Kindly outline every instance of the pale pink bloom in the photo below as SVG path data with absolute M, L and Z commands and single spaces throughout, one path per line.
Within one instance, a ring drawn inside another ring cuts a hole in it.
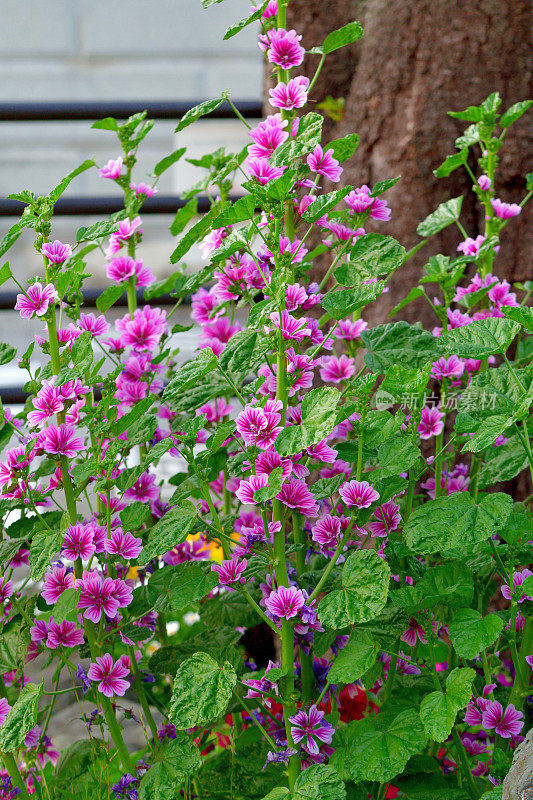
M 51 262 L 55 264 L 61 264 L 69 258 L 72 254 L 72 249 L 70 245 L 61 243 L 58 239 L 51 243 L 44 243 L 41 249 L 41 253 Z
M 335 337 L 338 339 L 343 339 L 347 341 L 352 341 L 360 337 L 362 332 L 368 327 L 368 323 L 361 319 L 353 321 L 349 319 L 339 320 L 336 325 L 335 330 Z
M 490 200 L 495 216 L 503 220 L 507 220 L 520 214 L 522 209 L 520 205 L 513 203 L 506 203 L 498 198 L 492 198 Z
M 510 283 L 504 280 L 495 284 L 488 292 L 488 296 L 491 302 L 495 304 L 498 308 L 502 305 L 509 306 L 519 306 L 515 293 L 508 290 L 511 288 Z
M 339 489 L 339 493 L 345 504 L 349 507 L 366 508 L 379 499 L 379 493 L 366 481 L 352 480 L 343 484 Z
M 13 592 L 13 583 L 11 580 L 7 580 L 4 578 L 0 578 L 0 603 L 4 603 L 8 598 L 12 596 Z
M 121 255 L 111 260 L 106 269 L 106 274 L 109 279 L 119 283 L 126 282 L 129 278 L 135 274 L 135 261 L 130 255 Z
M 273 167 L 266 158 L 260 158 L 252 156 L 246 159 L 244 166 L 246 173 L 250 178 L 254 179 L 261 185 L 265 185 L 272 180 L 279 178 L 282 175 L 286 168 L 285 166 L 281 167 Z
M 398 506 L 391 500 L 389 500 L 374 510 L 375 521 L 370 522 L 369 527 L 373 536 L 378 537 L 386 537 L 392 531 L 397 529 L 401 520 Z
M 464 363 L 458 356 L 453 355 L 448 358 L 440 357 L 437 361 L 433 363 L 431 372 L 432 376 L 440 380 L 447 378 L 456 379 L 462 377 L 465 367 Z
M 290 312 L 298 309 L 304 304 L 308 297 L 306 289 L 297 283 L 296 284 L 288 285 L 286 289 L 286 294 L 285 309 Z
M 120 175 L 123 164 L 123 157 L 119 157 L 114 160 L 110 159 L 104 167 L 100 168 L 99 173 L 100 177 L 116 180 Z
M 277 84 L 274 88 L 269 90 L 270 99 L 269 102 L 274 107 L 290 111 L 297 108 L 301 108 L 307 103 L 307 92 L 310 82 L 308 78 L 304 76 L 300 76 L 290 79 L 287 83 L 281 82 Z
M 94 336 L 100 336 L 108 333 L 110 326 L 103 315 L 99 315 L 98 317 L 92 313 L 86 314 L 81 311 L 77 326 L 83 331 L 88 331 Z
M 129 188 L 135 192 L 136 196 L 143 195 L 147 198 L 151 197 L 157 194 L 158 190 L 156 186 L 152 186 L 144 182 L 140 182 L 136 184 L 132 181 Z
M 132 318 L 130 314 L 126 314 L 123 318 L 117 320 L 116 325 L 121 334 L 121 339 L 124 346 L 131 346 L 137 350 L 147 350 L 152 351 L 158 345 L 162 335 L 167 331 L 166 312 L 160 309 L 143 306 L 145 307 L 136 309 Z
M 155 482 L 156 480 L 155 476 L 145 471 L 138 479 L 124 494 L 125 498 L 139 501 L 144 503 L 148 503 L 158 499 L 159 495 L 159 489 Z
M 156 277 L 149 267 L 143 264 L 143 260 L 139 258 L 135 263 L 136 288 L 142 288 L 148 286 L 155 282 Z
M 256 475 L 264 474 L 269 475 L 272 471 L 278 467 L 282 466 L 282 474 L 284 478 L 288 477 L 292 471 L 292 462 L 290 458 L 283 458 L 273 449 L 271 450 L 266 450 L 259 454 L 255 461 L 255 465 Z
M 247 566 L 247 560 L 245 559 L 240 560 L 233 558 L 230 560 L 223 561 L 219 564 L 212 564 L 211 570 L 217 572 L 219 576 L 219 584 L 223 586 L 229 586 L 234 583 L 244 584 L 246 581 L 242 574 L 245 570 Z
M 529 569 L 526 568 L 518 573 L 518 571 L 514 572 L 512 578 L 513 590 L 512 594 L 519 599 L 516 602 L 521 603 L 527 600 L 533 600 L 530 596 L 517 591 L 521 585 L 525 582 L 525 580 L 533 574 Z M 501 588 L 502 595 L 507 599 L 511 599 L 511 590 L 508 584 L 504 584 Z
M 461 312 L 459 309 L 452 310 L 448 308 L 447 312 L 447 316 L 450 328 L 455 329 L 469 324 L 472 322 L 472 318 L 466 313 Z
M 216 400 L 207 403 L 199 408 L 198 413 L 206 415 L 208 423 L 217 422 L 230 414 L 233 409 L 232 405 L 226 402 L 225 398 L 216 398 Z
M 325 712 L 318 709 L 316 705 L 312 705 L 307 713 L 301 709 L 293 716 L 289 717 L 291 724 L 291 736 L 296 744 L 302 742 L 302 748 L 311 756 L 319 756 L 320 752 L 320 746 L 318 742 L 327 744 L 331 743 L 335 728 L 328 722 L 324 720 Z
M 495 701 L 487 705 L 483 712 L 482 717 L 482 723 L 484 728 L 488 730 L 494 729 L 494 732 L 503 738 L 510 738 L 514 735 L 519 735 L 524 725 L 523 718 L 523 712 L 516 709 L 513 704 L 509 704 L 504 711 L 502 706 L 499 702 Z
M 119 556 L 127 560 L 132 560 L 137 558 L 142 550 L 142 539 L 135 537 L 129 532 L 125 532 L 119 527 L 112 530 L 109 538 L 105 539 L 105 546 L 107 553 Z
M 320 376 L 324 382 L 340 383 L 345 380 L 347 380 L 355 374 L 355 360 L 345 355 L 336 356 L 324 357 L 321 360 Z
M 236 300 L 247 290 L 247 271 L 245 266 L 227 266 L 223 272 L 215 272 L 214 275 L 217 281 L 213 288 L 213 292 L 219 303 L 225 301 Z
M 0 486 L 4 486 L 11 483 L 14 479 L 18 477 L 17 473 L 22 470 L 26 469 L 30 465 L 35 453 L 34 447 L 28 453 L 25 445 L 19 445 L 5 452 L 5 462 L 0 462 Z
M 95 553 L 94 536 L 94 531 L 91 525 L 79 524 L 68 527 L 63 544 L 62 552 L 67 559 L 74 561 L 79 558 L 83 560 L 87 560 Z
M 49 605 L 55 604 L 63 592 L 68 589 L 74 588 L 75 582 L 74 575 L 64 567 L 54 567 L 51 573 L 47 574 L 44 581 L 44 585 L 41 594 Z
M 288 507 L 296 510 L 306 517 L 316 517 L 318 513 L 319 508 L 313 496 L 306 485 L 305 481 L 292 477 L 282 486 L 280 493 L 276 496 L 279 501 Z
M 491 186 L 491 180 L 487 175 L 483 174 L 478 178 L 478 183 L 479 187 L 482 191 L 486 191 L 490 190 Z
M 80 420 L 80 410 L 86 406 L 86 401 L 84 397 L 71 405 L 66 413 L 65 418 L 65 423 L 70 426 L 74 426 L 78 424 Z
M 114 663 L 111 655 L 107 653 L 100 657 L 96 657 L 96 663 L 92 663 L 88 669 L 87 676 L 91 681 L 98 681 L 98 690 L 107 697 L 111 698 L 114 694 L 118 696 L 123 696 L 129 687 L 129 682 L 123 679 L 129 674 L 129 669 L 125 666 L 120 658 Z
M 421 643 L 426 644 L 425 633 L 423 627 L 419 624 L 415 618 L 411 618 L 408 629 L 400 636 L 400 639 L 412 647 L 416 644 L 419 639 Z
M 281 586 L 276 590 L 271 592 L 265 601 L 265 605 L 268 610 L 274 617 L 281 618 L 290 619 L 296 616 L 305 603 L 305 599 L 301 590 L 293 586 L 287 587 Z
M 83 439 L 76 434 L 76 430 L 65 425 L 51 425 L 39 434 L 38 443 L 39 448 L 48 454 L 64 456 L 68 458 L 74 458 L 78 452 L 82 452 L 86 449 Z
M 48 633 L 46 642 L 46 646 L 51 649 L 56 649 L 61 646 L 67 647 L 71 648 L 83 644 L 84 638 L 83 631 L 77 628 L 76 624 L 70 621 L 64 620 L 60 623 L 56 623 L 52 615 L 49 620 L 48 625 Z
M 229 317 L 222 316 L 212 321 L 204 326 L 201 336 L 201 340 L 209 346 L 215 345 L 222 345 L 221 352 L 232 336 L 236 333 L 242 330 L 241 324 L 237 320 L 233 325 Z
M 265 36 L 259 36 L 259 44 L 261 49 L 266 49 L 267 57 L 269 61 L 285 70 L 287 70 L 299 65 L 303 62 L 305 54 L 305 50 L 299 43 L 303 37 L 294 30 L 286 30 L 282 28 L 271 29 Z
M 254 499 L 254 494 L 256 490 L 268 486 L 268 474 L 260 474 L 256 476 L 254 474 L 247 479 L 241 480 L 239 487 L 235 493 L 236 497 L 244 504 L 249 505 L 255 505 L 258 501 Z
M 267 4 L 264 11 L 263 10 L 262 17 L 265 19 L 271 18 L 277 15 L 278 8 L 277 4 L 277 0 L 268 0 Z M 260 9 L 262 4 L 258 6 L 250 5 L 250 13 L 254 13 Z
M 338 182 L 342 174 L 343 170 L 338 161 L 333 156 L 333 150 L 328 150 L 324 153 L 321 145 L 317 145 L 313 151 L 307 157 L 307 163 L 312 172 L 319 174 L 333 182 Z
M 285 129 L 288 124 L 286 120 L 282 120 L 281 114 L 275 114 L 268 117 L 257 126 L 249 131 L 249 135 L 253 139 L 253 143 L 248 148 L 248 157 L 264 158 L 268 159 L 277 148 L 289 138 L 289 133 Z
M 33 404 L 34 410 L 29 412 L 28 417 L 28 421 L 31 426 L 42 426 L 48 419 L 64 409 L 64 402 L 59 388 L 53 385 L 53 381 L 45 380 L 37 395 L 33 400 Z
M 353 213 L 360 214 L 370 210 L 370 217 L 377 220 L 386 221 L 390 219 L 391 212 L 386 201 L 378 197 L 372 197 L 370 188 L 366 185 L 362 186 L 350 192 L 344 199 L 347 204 Z
M 25 294 L 17 294 L 16 303 L 14 309 L 20 312 L 20 317 L 27 319 L 31 319 L 34 315 L 41 317 L 46 313 L 50 305 L 54 303 L 57 299 L 57 293 L 53 284 L 48 284 L 44 287 L 38 282 L 28 287 Z
M 229 230 L 226 227 L 222 228 L 214 229 L 199 243 L 199 247 L 203 259 L 206 259 L 219 248 L 222 242 L 229 234 Z
M 281 418 L 278 412 L 268 412 L 261 408 L 257 408 L 250 406 L 246 406 L 244 410 L 239 414 L 236 420 L 236 427 L 238 432 L 243 438 L 245 442 L 249 447 L 255 445 L 263 449 L 268 449 L 273 445 L 277 436 L 281 430 L 279 423 Z
M 331 464 L 335 462 L 338 454 L 337 450 L 330 447 L 325 440 L 323 440 L 312 446 L 307 448 L 306 453 L 312 458 L 316 460 Z
M 422 411 L 420 422 L 418 426 L 418 433 L 420 434 L 420 438 L 426 440 L 441 433 L 444 428 L 444 414 L 439 408 L 426 406 Z
M 486 236 L 478 235 L 475 239 L 468 237 L 462 242 L 457 246 L 457 250 L 462 252 L 466 255 L 471 256 L 477 256 L 478 253 L 482 245 L 486 239 Z

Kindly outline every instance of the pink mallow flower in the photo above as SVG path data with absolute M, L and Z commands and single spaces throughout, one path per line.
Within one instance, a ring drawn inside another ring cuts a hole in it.
M 129 669 L 125 666 L 120 658 L 114 663 L 111 655 L 107 653 L 100 657 L 96 657 L 96 663 L 92 663 L 88 669 L 87 676 L 91 681 L 98 681 L 98 690 L 107 697 L 111 698 L 114 694 L 118 696 L 123 696 L 129 687 L 129 682 L 123 679 L 129 674 Z
M 77 646 L 83 644 L 84 638 L 83 631 L 77 628 L 76 624 L 70 621 L 64 620 L 60 623 L 56 623 L 53 616 L 49 618 L 46 645 L 49 649 L 56 649 L 61 646 L 72 648 Z
M 246 173 L 250 178 L 254 179 L 261 185 L 265 185 L 272 180 L 279 178 L 287 167 L 275 167 L 270 164 L 267 158 L 249 157 L 245 162 L 244 166 Z
M 135 275 L 136 262 L 130 255 L 122 255 L 112 259 L 106 267 L 106 274 L 109 279 L 117 283 L 122 283 L 128 281 L 129 278 Z
M 13 593 L 13 582 L 4 578 L 0 579 L 0 603 L 4 603 Z
M 341 521 L 339 517 L 335 517 L 330 515 L 326 515 L 318 520 L 312 527 L 311 531 L 313 540 L 323 548 L 333 551 L 339 543 L 341 538 Z
M 497 701 L 487 703 L 482 713 L 482 725 L 486 730 L 490 730 L 494 729 L 494 732 L 503 738 L 510 738 L 515 735 L 519 735 L 523 726 L 523 712 L 516 709 L 513 704 L 509 704 L 504 711 L 502 705 Z
M 64 244 L 58 240 L 56 240 L 52 243 L 44 243 L 41 249 L 41 254 L 47 258 L 51 262 L 55 264 L 61 264 L 69 258 L 72 254 L 72 249 L 70 245 Z
M 247 566 L 247 560 L 243 559 L 239 561 L 236 557 L 230 560 L 223 561 L 219 564 L 212 564 L 211 570 L 217 572 L 219 576 L 219 584 L 225 586 L 229 586 L 234 583 L 245 584 L 245 579 L 242 574 L 245 570 Z
M 40 427 L 46 423 L 48 419 L 64 409 L 64 399 L 61 395 L 60 389 L 54 386 L 51 381 L 45 380 L 37 395 L 33 400 L 33 405 L 34 409 L 28 413 L 28 422 L 32 427 L 36 426 Z
M 273 312 L 269 315 L 269 319 L 277 330 L 281 330 L 282 337 L 286 340 L 293 340 L 301 343 L 305 337 L 311 335 L 311 328 L 307 326 L 308 321 L 305 317 L 298 319 L 293 316 L 287 311 L 283 310 L 280 317 L 280 312 Z M 265 329 L 267 333 L 271 330 L 267 325 Z
M 135 537 L 129 532 L 124 532 L 122 528 L 118 527 L 111 531 L 110 538 L 106 538 L 105 543 L 105 550 L 110 554 L 119 556 L 127 560 L 132 560 L 137 558 L 141 552 L 142 548 L 142 539 Z
M 419 639 L 421 643 L 426 644 L 425 633 L 424 628 L 419 624 L 415 618 L 411 618 L 408 629 L 400 636 L 400 639 L 412 647 L 416 644 Z
M 257 476 L 253 475 L 246 479 L 241 480 L 238 488 L 235 493 L 240 502 L 246 505 L 254 505 L 258 502 L 255 498 L 255 491 L 261 488 L 268 486 L 268 474 L 261 474 Z
M 264 409 L 251 406 L 246 406 L 244 410 L 236 417 L 236 424 L 237 432 L 242 436 L 246 445 L 251 446 L 255 445 L 264 450 L 269 448 L 274 445 L 275 439 L 282 429 L 279 425 L 281 417 L 278 411 L 276 401 L 274 401 L 274 406 L 270 406 L 268 402 Z
M 68 559 L 74 561 L 78 559 L 87 560 L 95 553 L 94 534 L 94 530 L 91 525 L 78 524 L 68 527 L 63 544 L 62 551 L 63 555 Z
M 12 707 L 9 705 L 8 701 L 4 698 L 0 698 L 0 726 L 4 723 Z
M 422 410 L 421 419 L 418 428 L 418 433 L 420 434 L 420 438 L 426 440 L 441 433 L 444 428 L 444 414 L 439 408 L 427 406 Z
M 454 355 L 453 355 L 448 358 L 440 357 L 437 361 L 433 362 L 431 373 L 433 376 L 439 380 L 448 379 L 457 379 L 462 376 L 465 368 L 464 363 L 461 359 Z
M 468 237 L 462 242 L 457 246 L 457 250 L 462 252 L 468 256 L 477 256 L 482 245 L 486 239 L 486 237 L 482 235 L 478 235 L 475 239 Z
M 379 499 L 379 493 L 366 481 L 352 480 L 343 484 L 339 489 L 339 493 L 343 501 L 349 507 L 366 508 Z
M 392 531 L 396 530 L 400 524 L 401 518 L 399 511 L 399 506 L 395 504 L 391 499 L 374 510 L 375 521 L 370 522 L 369 527 L 373 537 L 386 537 Z
M 78 327 L 83 331 L 89 332 L 94 336 L 99 336 L 107 334 L 110 328 L 110 326 L 103 315 L 97 317 L 92 313 L 86 314 L 82 312 L 78 321 Z
M 305 604 L 305 598 L 302 591 L 293 586 L 288 587 L 280 586 L 278 589 L 270 593 L 269 597 L 265 599 L 265 604 L 268 610 L 274 617 L 281 618 L 290 619 L 296 616 L 300 610 Z
M 74 575 L 67 571 L 66 567 L 56 567 L 49 573 L 45 577 L 43 589 L 41 595 L 49 605 L 55 604 L 63 592 L 74 587 L 75 583 Z
M 282 120 L 281 114 L 278 113 L 267 117 L 254 128 L 250 130 L 249 135 L 253 139 L 253 143 L 248 148 L 248 156 L 263 159 L 268 159 L 277 148 L 289 138 L 289 133 L 285 129 L 288 124 L 286 120 Z
M 276 496 L 279 501 L 288 507 L 294 509 L 306 517 L 317 517 L 319 508 L 313 496 L 309 490 L 304 480 L 291 477 L 282 487 L 280 493 Z
M 269 90 L 270 98 L 269 103 L 274 107 L 290 111 L 297 108 L 301 108 L 307 103 L 307 92 L 310 82 L 308 78 L 303 76 L 290 79 L 286 84 L 283 82 L 278 83 L 274 88 Z
M 344 199 L 352 212 L 358 214 L 364 213 L 370 210 L 370 217 L 377 220 L 386 221 L 390 220 L 391 212 L 386 201 L 378 197 L 372 197 L 370 188 L 366 185 L 362 186 L 350 192 Z
M 121 339 L 123 346 L 131 346 L 136 350 L 154 350 L 158 345 L 162 335 L 165 333 L 168 327 L 166 320 L 166 312 L 160 309 L 143 306 L 145 307 L 136 309 L 132 318 L 130 314 L 126 314 L 123 318 L 117 320 L 116 325 L 121 334 Z
M 324 153 L 321 145 L 317 145 L 313 151 L 307 157 L 307 163 L 312 172 L 316 173 L 334 182 L 338 182 L 342 174 L 343 170 L 338 161 L 333 156 L 333 150 L 328 150 Z
M 507 220 L 520 214 L 522 209 L 520 205 L 513 203 L 506 203 L 498 198 L 493 198 L 490 200 L 495 216 L 503 220 Z
M 260 35 L 259 45 L 262 50 L 266 49 L 268 61 L 286 70 L 298 66 L 303 62 L 305 54 L 305 50 L 299 43 L 303 37 L 294 30 L 286 30 L 282 28 L 270 30 L 264 37 Z
M 46 313 L 50 305 L 54 303 L 57 299 L 57 294 L 55 288 L 52 284 L 48 284 L 44 287 L 38 282 L 28 287 L 25 294 L 18 294 L 14 309 L 20 312 L 20 317 L 27 319 L 31 319 L 34 315 L 41 317 Z
M 512 578 L 513 590 L 512 594 L 517 598 L 517 602 L 521 603 L 527 600 L 533 600 L 533 598 L 517 590 L 525 581 L 529 577 L 533 574 L 529 569 L 526 568 L 520 572 L 514 572 Z M 511 599 L 511 590 L 508 584 L 504 584 L 501 588 L 502 595 L 507 599 Z
M 123 164 L 123 157 L 119 157 L 114 160 L 110 159 L 104 167 L 100 168 L 99 173 L 100 177 L 107 178 L 112 180 L 116 180 L 120 175 Z
M 352 377 L 355 373 L 355 360 L 345 355 L 335 356 L 323 357 L 321 361 L 320 376 L 324 382 L 340 383 Z
M 104 578 L 100 573 L 92 571 L 84 571 L 82 579 L 77 580 L 77 586 L 82 588 L 77 608 L 85 609 L 84 617 L 96 623 L 100 621 L 103 612 L 111 619 L 115 617 L 119 608 L 130 604 L 132 597 L 131 589 L 120 579 Z
M 307 714 L 304 710 L 299 710 L 294 716 L 288 717 L 291 724 L 291 735 L 295 744 L 302 743 L 302 748 L 311 755 L 318 756 L 320 749 L 319 742 L 323 744 L 327 744 L 331 743 L 335 728 L 328 722 L 324 720 L 324 711 L 319 710 L 316 705 L 312 705 Z
M 58 426 L 51 425 L 43 430 L 40 434 L 38 440 L 38 447 L 50 455 L 57 455 L 72 458 L 79 452 L 83 452 L 85 448 L 84 440 L 76 434 L 76 430 L 64 424 Z

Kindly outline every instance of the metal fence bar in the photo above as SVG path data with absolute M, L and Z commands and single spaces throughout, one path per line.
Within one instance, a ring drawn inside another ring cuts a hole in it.
M 0 102 L 0 121 L 9 122 L 38 122 L 95 120 L 111 116 L 121 120 L 146 109 L 148 118 L 161 119 L 178 119 L 184 116 L 187 111 L 202 101 L 162 101 L 132 100 L 130 101 L 86 101 L 46 102 Z M 257 118 L 262 116 L 262 103 L 256 100 L 241 100 L 234 103 L 245 117 Z M 224 103 L 208 116 L 212 119 L 225 119 L 234 118 L 234 113 L 228 103 Z
M 124 207 L 123 197 L 89 196 L 71 196 L 73 197 L 60 198 L 55 205 L 54 214 L 59 216 L 96 215 L 107 215 L 121 211 Z M 180 197 L 173 195 L 157 195 L 147 199 L 142 207 L 142 214 L 173 214 L 187 202 Z M 11 217 L 20 216 L 26 204 L 19 201 L 0 198 L 0 216 Z M 211 200 L 205 195 L 197 196 L 199 213 L 206 213 L 211 208 Z M 230 196 L 229 200 L 234 201 L 239 198 Z

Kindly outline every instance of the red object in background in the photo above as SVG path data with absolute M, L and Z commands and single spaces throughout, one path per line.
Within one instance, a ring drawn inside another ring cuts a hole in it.
M 389 785 L 385 796 L 387 800 L 394 798 L 397 796 L 399 791 L 398 788 L 391 785 Z
M 367 706 L 367 696 L 365 691 L 360 687 L 354 684 L 349 684 L 342 689 L 338 696 L 340 704 L 340 717 L 343 722 L 347 722 L 363 718 L 365 710 Z

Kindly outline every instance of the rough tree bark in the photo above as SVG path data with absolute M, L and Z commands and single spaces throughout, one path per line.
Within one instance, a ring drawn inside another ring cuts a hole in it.
M 311 96 L 318 103 L 328 95 L 346 97 L 346 115 L 340 123 L 326 122 L 326 135 L 332 139 L 356 131 L 360 136 L 360 147 L 346 166 L 343 181 L 358 185 L 401 175 L 403 180 L 385 195 L 394 213 L 390 222 L 375 229 L 395 235 L 408 249 L 418 241 L 415 231 L 417 224 L 447 198 L 466 193 L 462 218 L 469 233 L 476 237 L 482 222 L 464 171 L 458 170 L 448 178 L 437 180 L 431 172 L 454 150 L 454 141 L 466 125 L 446 114 L 480 102 L 497 89 L 503 98 L 502 109 L 531 96 L 533 65 L 531 42 L 533 10 L 530 0 L 329 0 L 290 0 L 288 25 L 303 34 L 303 43 L 307 48 L 321 43 L 327 33 L 358 17 L 366 29 L 363 40 L 330 56 Z M 523 197 L 526 172 L 531 170 L 533 131 L 530 113 L 512 127 L 503 148 L 497 191 L 506 201 L 515 202 Z M 503 232 L 501 252 L 494 271 L 512 281 L 531 278 L 532 227 L 531 206 Z M 437 252 L 453 254 L 462 236 L 454 226 L 434 239 L 393 278 L 389 295 L 364 314 L 372 325 L 384 316 L 416 281 L 428 256 Z M 412 304 L 402 314 L 409 320 L 432 321 L 431 315 L 423 305 Z

